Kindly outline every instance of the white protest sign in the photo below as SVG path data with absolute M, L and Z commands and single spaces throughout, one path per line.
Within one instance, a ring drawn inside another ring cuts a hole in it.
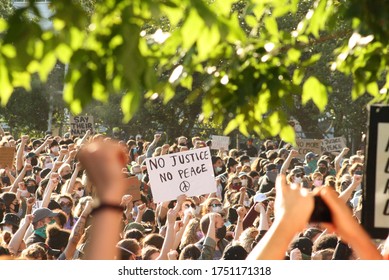
M 346 141 L 344 137 L 334 137 L 336 138 L 324 139 L 322 140 L 322 144 L 323 152 L 333 152 L 340 151 L 344 148 L 346 147 Z
M 70 119 L 70 125 L 71 135 L 74 136 L 83 136 L 85 135 L 87 130 L 91 130 L 92 134 L 94 133 L 94 120 L 93 116 L 71 116 Z
M 211 148 L 215 150 L 223 149 L 227 151 L 230 143 L 230 137 L 227 136 L 211 135 L 212 140 L 212 144 Z
M 375 173 L 376 177 L 375 192 L 375 202 L 374 209 L 375 207 L 374 224 L 376 228 L 389 228 L 389 123 L 378 123 L 377 142 L 376 162 Z
M 154 202 L 162 202 L 176 199 L 179 195 L 184 194 L 188 196 L 188 197 L 216 192 L 216 185 L 209 147 L 192 150 L 179 153 L 165 155 L 157 157 L 149 158 L 146 161 L 147 169 L 149 176 Z
M 305 155 L 310 152 L 312 152 L 316 154 L 321 155 L 321 152 L 322 140 L 310 139 L 296 139 L 298 155 L 299 158 L 305 158 Z

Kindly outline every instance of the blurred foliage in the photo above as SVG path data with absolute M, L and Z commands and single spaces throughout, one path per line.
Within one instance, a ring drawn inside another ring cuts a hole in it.
M 388 70 L 388 2 L 383 0 L 348 1 L 344 0 L 251 0 L 244 1 L 224 0 L 201 1 L 197 0 L 100 0 L 87 5 L 81 1 L 53 1 L 53 30 L 43 30 L 37 22 L 26 24 L 22 17 L 28 9 L 36 18 L 40 16 L 32 0 L 28 8 L 16 10 L 7 20 L 0 19 L 0 99 L 2 105 L 7 104 L 15 87 L 31 88 L 31 76 L 36 73 L 44 82 L 58 60 L 69 65 L 65 86 L 64 99 L 75 114 L 80 113 L 90 101 L 107 102 L 113 96 L 120 96 L 124 122 L 128 123 L 137 111 L 148 100 L 152 100 L 149 115 L 155 110 L 166 110 L 175 121 L 180 120 L 178 109 L 184 110 L 184 105 L 201 104 L 201 118 L 226 125 L 224 133 L 229 133 L 237 129 L 245 135 L 254 133 L 263 137 L 280 135 L 285 141 L 294 141 L 293 128 L 287 124 L 290 114 L 303 119 L 294 108 L 308 108 L 312 115 L 343 114 L 337 106 L 337 100 L 352 102 L 367 93 L 377 102 L 387 102 Z M 169 105 L 174 98 L 178 99 L 183 108 Z M 344 79 L 349 86 L 334 88 L 335 83 L 342 84 Z M 342 95 L 331 98 L 341 91 Z M 188 94 L 181 94 L 185 88 Z

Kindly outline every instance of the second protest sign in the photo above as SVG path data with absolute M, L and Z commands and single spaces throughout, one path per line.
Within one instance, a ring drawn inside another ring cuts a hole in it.
M 216 191 L 216 186 L 209 147 L 189 151 L 150 158 L 146 161 L 154 202 L 162 202 L 176 199 L 179 195 L 184 194 L 189 197 L 199 195 L 211 193 Z

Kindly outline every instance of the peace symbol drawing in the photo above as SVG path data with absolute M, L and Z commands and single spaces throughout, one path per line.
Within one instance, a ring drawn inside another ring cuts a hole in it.
M 180 191 L 184 193 L 188 191 L 190 188 L 190 183 L 188 181 L 184 181 L 182 182 L 181 182 L 179 187 Z

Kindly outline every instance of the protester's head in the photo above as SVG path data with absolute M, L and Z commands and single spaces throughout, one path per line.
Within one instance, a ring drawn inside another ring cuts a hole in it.
M 49 224 L 51 224 L 55 223 L 54 217 L 55 217 L 59 214 L 57 213 L 56 213 L 47 208 L 39 208 L 35 210 L 34 210 L 32 214 L 34 215 L 34 220 L 33 218 L 32 224 L 35 230 L 45 227 Z
M 224 260 L 245 260 L 248 254 L 244 247 L 237 243 L 231 243 L 227 245 L 223 252 L 223 254 L 221 259 Z
M 182 249 L 188 245 L 193 244 L 199 241 L 203 236 L 203 234 L 200 228 L 200 223 L 199 219 L 195 218 L 194 218 L 189 221 L 189 222 L 187 226 L 184 231 L 182 238 L 181 237 L 180 249 Z
M 318 156 L 319 155 L 312 152 L 310 152 L 306 154 L 305 157 L 305 162 L 308 163 L 317 159 Z
M 353 163 L 349 169 L 349 172 L 351 176 L 358 175 L 363 175 L 363 169 L 364 167 L 362 163 L 354 163 L 354 165 Z
M 160 253 L 160 249 L 157 248 L 153 246 L 145 246 L 147 247 L 143 247 L 142 252 L 142 260 L 155 260 L 159 257 Z
M 124 238 L 127 239 L 135 239 L 139 242 L 143 242 L 142 241 L 145 235 L 140 230 L 136 229 L 131 229 L 127 231 L 126 231 L 124 235 Z
M 162 247 L 164 241 L 164 237 L 162 235 L 155 233 L 154 233 L 146 236 L 143 240 L 143 245 L 142 247 L 152 246 L 159 249 L 159 251 Z
M 312 188 L 319 187 L 321 187 L 323 183 L 323 174 L 319 172 L 315 172 L 311 174 L 311 178 L 313 183 Z
M 19 227 L 20 223 L 20 217 L 15 214 L 11 213 L 7 213 L 4 217 L 0 224 L 0 230 L 3 231 L 7 231 L 13 234 L 16 232 Z
M 303 260 L 311 260 L 313 242 L 308 238 L 306 237 L 300 237 L 296 239 L 290 244 L 289 251 L 288 249 L 289 252 L 296 248 L 300 250 L 302 257 Z
M 60 175 L 62 182 L 64 182 L 69 179 L 71 178 L 72 174 L 71 168 L 69 164 L 65 163 L 61 165 L 61 166 L 58 170 L 58 174 Z
M 217 241 L 224 239 L 224 238 L 226 235 L 226 227 L 224 224 L 224 222 L 221 215 L 216 213 L 208 213 L 201 218 L 200 223 L 200 228 L 204 235 L 206 235 L 208 231 L 210 221 L 209 217 L 211 216 L 209 215 L 215 215 L 215 225 L 216 229 L 215 236 Z
M 334 249 L 331 249 L 330 248 L 326 249 L 320 250 L 312 254 L 312 260 L 332 260 L 334 253 Z
M 72 198 L 68 195 L 61 195 L 57 197 L 57 201 L 61 207 L 61 211 L 62 210 L 69 216 L 73 216 L 73 213 L 72 213 L 74 206 L 74 202 Z
M 187 244 L 182 250 L 179 257 L 179 260 L 197 260 L 200 258 L 201 254 L 201 253 L 200 249 L 193 244 Z
M 303 173 L 301 169 L 299 168 L 293 168 L 289 174 L 288 173 L 287 179 L 288 183 L 293 183 L 298 184 L 302 183 L 303 177 Z
M 121 260 L 134 260 L 141 259 L 141 248 L 138 241 L 135 239 L 124 239 L 120 241 L 119 241 L 116 246 L 119 250 L 118 255 L 116 259 Z
M 315 252 L 325 249 L 332 248 L 330 249 L 335 249 L 337 245 L 338 239 L 337 235 L 335 234 L 323 234 L 318 238 L 314 244 L 313 249 L 314 253 Z
M 226 190 L 231 191 L 238 191 L 240 190 L 242 186 L 242 182 L 240 177 L 238 176 L 231 176 L 228 181 L 226 186 Z M 247 174 L 246 177 L 247 179 Z
M 5 213 L 9 213 L 18 214 L 18 213 L 20 209 L 20 204 L 15 193 L 10 192 L 6 192 L 1 194 L 0 195 L 0 199 L 1 197 L 4 202 L 5 208 Z
M 207 198 L 205 202 L 203 203 L 202 214 L 205 215 L 205 214 L 213 212 L 218 213 L 223 213 L 223 209 L 221 200 L 217 198 Z
M 67 246 L 70 235 L 70 231 L 61 229 L 57 225 L 53 224 L 55 225 L 48 226 L 46 230 L 47 237 L 46 244 L 53 249 L 55 249 L 60 250 L 62 253 L 66 247 Z
M 21 255 L 21 259 L 28 260 L 47 260 L 48 258 L 47 254 L 44 248 L 40 245 L 36 243 L 34 243 L 22 251 Z

